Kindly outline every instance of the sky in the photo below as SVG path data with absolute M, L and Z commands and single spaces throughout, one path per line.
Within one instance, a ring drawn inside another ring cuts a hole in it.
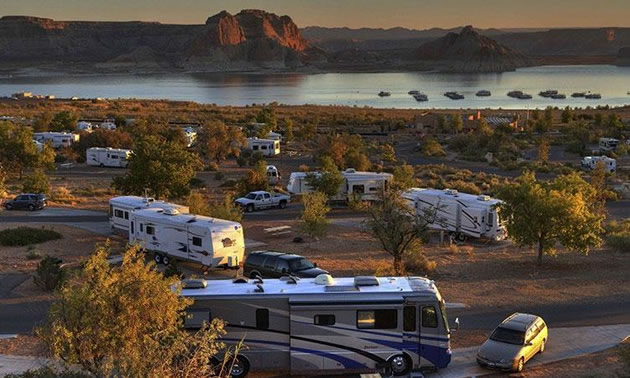
M 299 27 L 312 26 L 322 26 L 331 27 L 344 26 L 352 28 L 367 27 L 380 27 L 387 28 L 399 26 L 415 29 L 438 27 L 446 28 L 471 24 L 480 28 L 571 27 L 630 26 L 630 0 L 227 0 L 223 1 L 215 0 L 0 0 L 0 15 L 30 15 L 65 20 L 123 21 L 134 20 L 184 24 L 201 24 L 210 16 L 224 10 L 234 14 L 242 9 L 251 8 L 263 9 L 282 15 L 289 15 Z

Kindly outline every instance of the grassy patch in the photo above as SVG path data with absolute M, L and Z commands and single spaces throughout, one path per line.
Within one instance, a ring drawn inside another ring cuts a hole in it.
M 61 239 L 62 235 L 54 230 L 31 228 L 33 227 L 18 227 L 16 228 L 8 229 L 0 231 L 0 245 L 5 246 L 23 246 L 45 242 L 47 241 Z

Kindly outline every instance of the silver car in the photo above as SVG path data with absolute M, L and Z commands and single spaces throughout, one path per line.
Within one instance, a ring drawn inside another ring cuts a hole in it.
M 489 338 L 480 348 L 477 355 L 477 361 L 480 366 L 507 371 L 511 371 L 522 372 L 525 363 L 538 353 L 542 353 L 545 349 L 545 345 L 548 340 L 548 327 L 542 318 L 535 315 L 520 313 L 514 313 L 504 320 L 492 333 Z

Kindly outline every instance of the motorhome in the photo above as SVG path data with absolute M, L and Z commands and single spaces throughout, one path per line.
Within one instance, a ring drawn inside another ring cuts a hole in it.
M 603 151 L 615 151 L 619 143 L 619 139 L 609 138 L 600 138 L 599 141 L 599 149 Z
M 79 135 L 70 133 L 62 132 L 39 132 L 33 134 L 33 139 L 41 143 L 45 143 L 49 142 L 53 148 L 58 149 L 64 147 L 70 147 L 74 142 L 78 142 L 79 138 Z
M 597 163 L 601 162 L 608 173 L 614 173 L 616 170 L 616 159 L 610 158 L 606 156 L 585 156 L 581 162 L 581 166 L 585 169 L 591 170 L 595 168 Z
M 498 206 L 502 201 L 483 195 L 478 195 L 463 193 L 450 189 L 445 190 L 417 188 L 411 188 L 403 193 L 403 198 L 414 211 L 417 221 L 428 222 L 430 229 L 445 231 L 458 240 L 465 241 L 468 237 L 477 238 L 482 237 L 493 240 L 502 240 L 506 238 L 506 231 L 501 222 Z
M 184 130 L 187 142 L 187 147 L 192 147 L 196 142 L 198 134 L 196 130 L 193 127 L 189 127 Z
M 129 163 L 129 159 L 133 151 L 126 149 L 107 148 L 95 147 L 86 149 L 86 163 L 91 166 L 109 167 L 126 168 Z
M 247 139 L 248 145 L 248 149 L 254 152 L 259 152 L 266 156 L 275 156 L 280 154 L 280 143 L 278 140 L 266 139 L 260 139 L 256 137 L 252 137 Z
M 113 120 L 105 120 L 105 121 L 99 124 L 99 128 L 102 129 L 112 131 L 116 130 L 117 127 Z
M 109 199 L 109 222 L 112 229 L 117 229 L 125 231 L 129 230 L 129 214 L 134 211 L 148 208 L 169 209 L 174 209 L 183 214 L 189 213 L 189 207 L 154 199 L 150 197 L 130 196 L 120 196 Z
M 174 209 L 149 208 L 130 212 L 129 235 L 129 244 L 137 244 L 146 250 L 153 252 L 156 263 L 168 265 L 171 259 L 175 259 L 196 262 L 207 268 L 221 267 L 238 269 L 243 259 L 245 246 L 242 225 L 236 222 L 192 214 L 183 214 Z
M 279 181 L 281 178 L 280 173 L 276 166 L 272 165 L 267 165 L 266 168 L 267 176 L 270 184 L 272 185 L 276 185 Z
M 250 371 L 283 371 L 293 375 L 324 374 L 348 374 L 352 372 L 381 370 L 396 375 L 404 375 L 410 372 L 448 367 L 451 360 L 450 333 L 445 302 L 433 281 L 422 277 L 357 277 L 335 278 L 323 273 L 315 278 L 284 277 L 279 279 L 192 280 L 184 281 L 181 295 L 195 300 L 187 310 L 184 326 L 192 330 L 197 329 L 215 318 L 225 320 L 227 334 L 220 340 L 230 346 L 244 341 L 231 372 L 233 377 L 243 377 Z
M 351 199 L 359 199 L 365 201 L 373 201 L 378 200 L 378 191 L 387 189 L 393 180 L 393 175 L 386 173 L 367 172 L 357 171 L 355 169 L 349 168 L 341 173 L 344 179 L 337 194 L 330 199 L 334 201 L 347 201 Z M 307 172 L 292 172 L 289 178 L 287 189 L 291 194 L 298 195 L 309 193 L 314 190 L 308 185 Z M 314 175 L 319 175 L 322 173 L 316 172 L 309 172 Z

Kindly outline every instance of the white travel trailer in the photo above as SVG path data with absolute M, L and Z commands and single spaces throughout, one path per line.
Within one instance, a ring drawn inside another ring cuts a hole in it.
M 477 195 L 461 193 L 451 189 L 444 190 L 416 188 L 411 188 L 403 193 L 403 197 L 415 211 L 416 217 L 425 217 L 430 214 L 429 227 L 436 230 L 446 231 L 462 242 L 468 237 L 479 238 L 483 237 L 494 240 L 502 240 L 506 238 L 506 231 L 501 222 L 497 206 L 502 201 L 483 195 Z
M 405 375 L 412 371 L 429 370 L 447 367 L 451 360 L 450 332 L 444 301 L 434 281 L 421 277 L 361 277 L 333 278 L 329 275 L 323 274 L 315 278 L 284 277 L 277 279 L 194 280 L 183 281 L 182 296 L 194 299 L 194 303 L 186 309 L 185 328 L 196 329 L 216 318 L 225 320 L 227 334 L 220 340 L 230 345 L 238 344 L 242 340 L 246 348 L 241 348 L 231 373 L 233 377 L 244 377 L 250 371 L 288 372 L 292 375 L 349 374 L 356 372 L 380 370 L 399 375 Z
M 77 130 L 82 131 L 92 132 L 93 130 L 93 125 L 89 122 L 84 121 L 80 121 L 77 125 Z
M 91 166 L 110 167 L 115 167 L 126 168 L 129 163 L 129 159 L 133 151 L 125 149 L 93 147 L 86 150 L 86 163 Z
M 109 130 L 111 131 L 116 130 L 117 126 L 116 125 L 112 120 L 107 120 L 103 122 L 99 125 L 99 127 L 100 129 Z
M 117 229 L 127 231 L 129 230 L 129 216 L 132 211 L 150 208 L 154 208 L 166 210 L 176 210 L 181 214 L 189 213 L 189 207 L 154 199 L 150 197 L 128 196 L 120 196 L 109 199 L 109 222 L 112 229 Z
M 619 143 L 619 139 L 609 138 L 600 138 L 599 141 L 599 149 L 603 151 L 615 151 Z
M 52 147 L 58 149 L 63 147 L 67 147 L 71 146 L 74 142 L 78 142 L 79 138 L 79 135 L 70 133 L 62 132 L 40 132 L 38 133 L 34 133 L 33 136 L 34 140 L 43 143 L 50 142 Z
M 41 152 L 43 150 L 44 146 L 44 144 L 40 142 L 36 141 L 38 140 L 33 140 L 33 142 L 35 145 L 38 152 Z
M 334 201 L 346 201 L 355 198 L 365 201 L 373 201 L 378 200 L 378 195 L 379 190 L 387 190 L 393 180 L 393 175 L 387 173 L 365 172 L 357 171 L 351 168 L 341 172 L 344 179 L 336 196 L 330 198 Z M 308 185 L 307 176 L 310 173 L 304 172 L 291 172 L 287 189 L 291 194 L 298 195 L 304 194 L 312 192 L 312 188 Z M 320 172 L 310 172 L 311 174 L 320 175 Z
M 196 142 L 198 133 L 193 128 L 189 127 L 184 130 L 186 136 L 187 142 L 187 147 L 192 147 L 195 143 Z
M 209 268 L 214 267 L 238 268 L 243 258 L 245 246 L 242 225 L 236 222 L 192 214 L 182 214 L 173 209 L 165 209 L 150 208 L 130 212 L 129 235 L 129 244 L 137 243 L 143 248 L 154 253 L 155 261 L 167 265 L 171 258 L 195 262 Z
M 585 156 L 581 162 L 581 166 L 585 169 L 591 170 L 595 168 L 597 163 L 601 162 L 608 173 L 614 173 L 616 170 L 616 159 L 610 158 L 606 156 Z
M 278 140 L 266 139 L 260 139 L 256 137 L 247 139 L 248 145 L 248 149 L 254 152 L 261 152 L 265 156 L 275 156 L 280 154 L 280 143 Z

